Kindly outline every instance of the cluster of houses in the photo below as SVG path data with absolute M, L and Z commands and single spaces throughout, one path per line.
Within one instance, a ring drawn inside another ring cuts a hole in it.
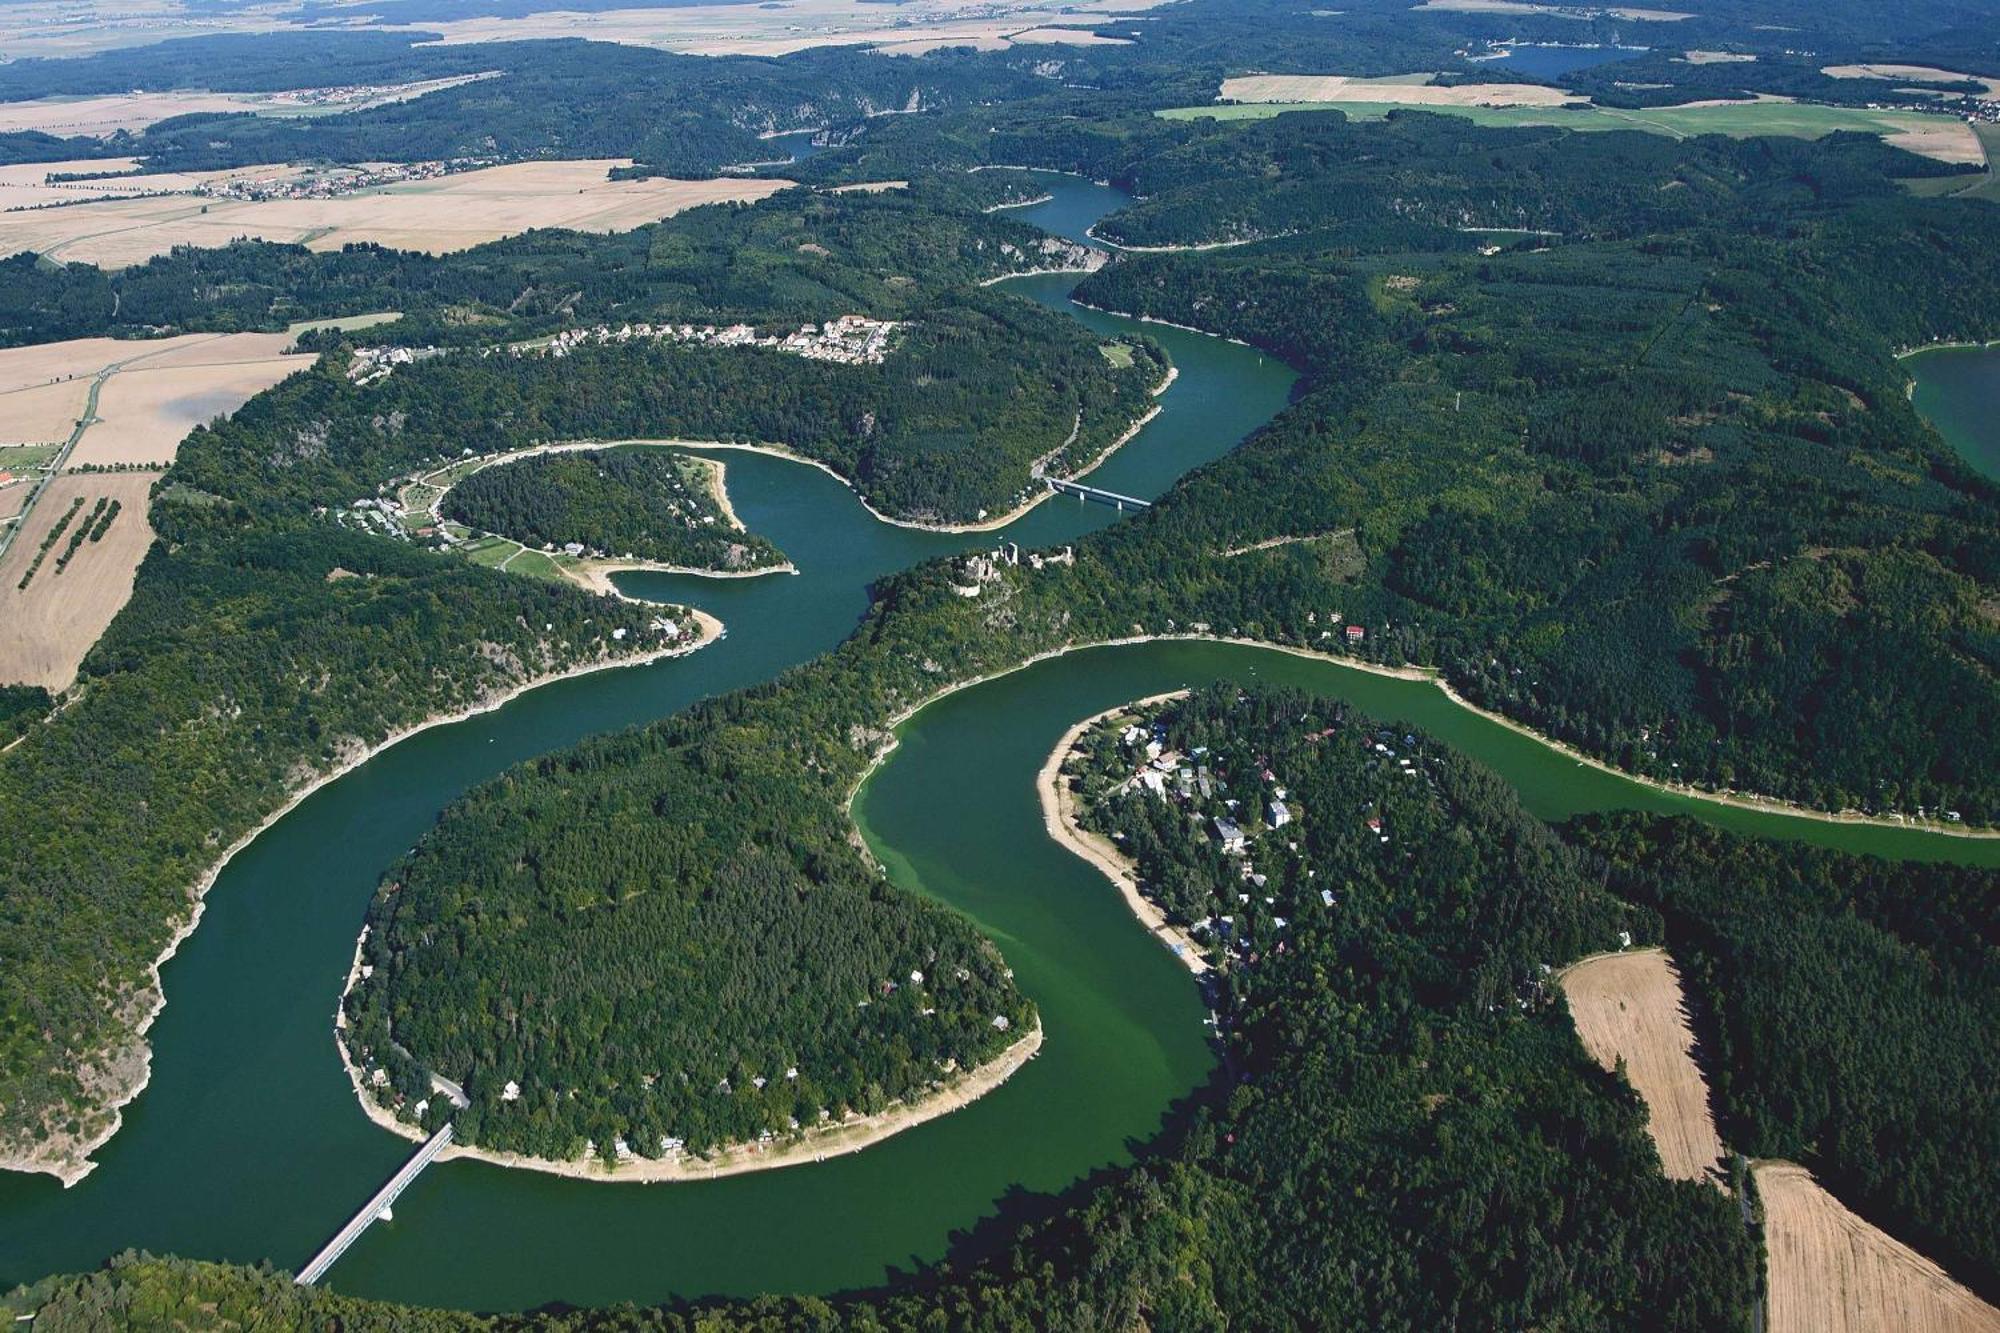
M 887 355 L 892 335 L 901 325 L 898 321 L 883 321 L 849 313 L 821 324 L 807 323 L 788 335 L 761 334 L 751 325 L 740 323 L 721 328 L 714 325 L 629 323 L 614 328 L 607 325 L 565 330 L 535 351 L 561 358 L 580 346 L 617 344 L 641 340 L 664 341 L 730 347 L 761 347 L 815 360 L 846 364 L 881 364 Z
M 402 164 L 377 164 L 366 168 L 350 167 L 273 177 L 249 175 L 201 182 L 193 192 L 204 197 L 246 202 L 331 199 L 390 184 L 432 179 L 493 165 L 493 160 L 465 158 Z
M 445 349 L 433 346 L 418 347 L 364 347 L 355 350 L 347 370 L 347 377 L 358 386 L 365 387 L 388 377 L 396 368 L 444 354 Z

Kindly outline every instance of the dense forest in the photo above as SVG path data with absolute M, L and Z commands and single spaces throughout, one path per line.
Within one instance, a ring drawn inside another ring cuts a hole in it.
M 451 487 L 442 505 L 444 516 L 483 532 L 502 534 L 532 547 L 557 548 L 576 543 L 595 556 L 646 561 L 691 568 L 743 571 L 779 564 L 784 558 L 768 540 L 729 523 L 712 491 L 711 475 L 718 465 L 654 449 L 639 448 L 543 454 L 480 470 Z
M 1693 822 L 1623 817 L 1586 820 L 1568 836 L 1610 864 L 1612 890 L 1664 915 L 1666 939 L 1689 990 L 1722 1132 L 1732 1145 L 1754 1156 L 1798 1160 L 1854 1210 L 1945 1267 L 1991 1302 L 2000 1298 L 2000 1237 L 1993 1224 L 1993 1201 L 2000 1196 L 2000 1053 L 1988 1038 L 2000 1025 L 2000 874 L 1946 865 L 1908 865 L 1748 839 Z
M 624 733 L 515 771 L 460 802 L 452 819 L 389 873 L 370 910 L 364 961 L 374 969 L 346 1001 L 355 1058 L 391 1075 L 379 1098 L 401 1105 L 427 1095 L 432 1072 L 455 1080 L 472 1101 L 455 1119 L 461 1140 L 560 1160 L 594 1150 L 611 1161 L 620 1142 L 644 1158 L 792 1133 L 920 1095 L 950 1070 L 980 1063 L 1017 1039 L 1035 1017 L 997 952 L 961 916 L 886 887 L 852 850 L 840 811 L 746 745 L 725 760 L 710 729 L 694 724 Z M 433 1121 L 453 1115 L 448 1103 L 433 1099 Z
M 1207 621 L 1301 644 L 1321 638 L 1307 614 L 1337 611 L 1368 626 L 1370 656 L 1440 665 L 1465 694 L 1642 773 L 1841 807 L 1932 812 L 1990 823 L 2000 806 L 1987 740 L 2000 726 L 2000 638 L 1987 611 L 2000 578 L 2000 495 L 1953 456 L 1908 406 L 1893 349 L 1962 330 L 1991 335 L 2000 301 L 1988 255 L 2000 236 L 2000 214 L 1978 202 L 1939 208 L 1899 196 L 1893 155 L 1871 142 L 1575 141 L 1559 159 L 1532 130 L 1488 137 L 1468 169 L 1476 179 L 1514 156 L 1581 182 L 1551 192 L 1602 212 L 1565 236 L 1489 236 L 1484 255 L 1424 244 L 1420 228 L 1338 227 L 1212 254 L 1125 257 L 1084 282 L 1082 299 L 1238 336 L 1296 359 L 1308 375 L 1299 402 L 1238 451 L 1090 550 L 1108 569 L 1077 574 L 1079 588 L 1118 589 L 1107 623 Z M 1243 136 L 1245 160 L 1216 174 L 1260 177 L 1262 156 L 1354 137 L 1357 151 L 1327 157 L 1350 212 L 1372 188 L 1344 164 L 1464 135 L 1427 116 L 1370 128 L 1319 117 L 1284 117 Z M 1629 219 L 1621 190 L 1590 186 L 1595 176 L 1709 195 L 1698 211 Z M 1152 194 L 1141 208 L 1199 233 L 1216 197 L 1207 184 Z M 1322 538 L 1239 559 L 1214 556 L 1270 536 Z M 1428 187 L 1442 198 L 1457 189 L 1447 160 L 1433 156 Z M 1279 176 L 1272 193 L 1311 193 L 1303 171 Z M 1237 187 L 1230 208 L 1256 210 L 1256 189 Z

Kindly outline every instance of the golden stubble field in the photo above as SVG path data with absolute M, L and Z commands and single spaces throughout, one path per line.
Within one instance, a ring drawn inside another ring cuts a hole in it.
M 88 408 L 92 385 L 99 391 L 93 417 L 66 457 L 50 458 L 0 493 L 0 519 L 18 512 L 36 484 L 48 479 L 0 566 L 0 683 L 32 683 L 61 691 L 74 680 L 78 665 L 131 593 L 138 566 L 152 540 L 147 518 L 149 488 L 191 429 L 232 412 L 252 396 L 313 363 L 311 355 L 282 355 L 294 342 L 289 333 L 188 334 L 151 341 L 94 338 L 0 350 L 0 445 L 65 445 Z M 121 511 L 100 540 L 81 543 L 72 561 L 59 572 L 54 565 L 70 536 L 62 532 L 25 591 L 18 587 L 46 534 L 80 496 L 87 514 L 99 497 L 119 499 Z M 139 468 L 114 474 L 80 470 L 105 467 Z
M 394 85 L 344 88 L 337 95 L 311 89 L 268 92 L 212 92 L 200 90 L 119 93 L 95 96 L 66 96 L 0 103 L 0 132 L 37 131 L 63 137 L 107 137 L 120 131 L 136 132 L 166 118 L 197 113 L 249 113 L 285 118 L 303 118 L 366 109 L 407 100 L 475 80 L 482 75 L 459 76 Z
M 1488 83 L 1443 87 L 1429 84 L 1430 75 L 1366 78 L 1338 75 L 1286 75 L 1256 74 L 1225 79 L 1219 93 L 1223 100 L 1254 103 L 1339 102 L 1390 103 L 1413 106 L 1559 106 L 1579 99 L 1559 88 L 1517 83 Z
M 1903 1333 L 2000 1333 L 2000 1312 L 1951 1280 L 1936 1264 L 1854 1215 L 1819 1185 L 1805 1168 L 1788 1162 L 1761 1162 L 1754 1168 L 1764 1214 L 1769 1273 L 1768 1333 L 1872 1333 L 1895 1329 Z
M 1160 0 L 907 0 L 890 7 L 866 0 L 786 0 L 768 4 L 701 4 L 661 8 L 614 9 L 585 13 L 555 10 L 514 18 L 484 17 L 425 22 L 417 27 L 439 33 L 447 44 L 574 37 L 693 54 L 775 56 L 828 45 L 868 46 L 906 55 L 958 44 L 994 49 L 1017 43 L 1097 44 L 1107 39 L 1071 31 L 1070 25 L 1092 25 L 1110 17 L 1155 8 Z
M 328 199 L 233 200 L 182 193 L 157 197 L 99 198 L 62 207 L 0 213 L 0 256 L 28 249 L 56 259 L 116 267 L 138 263 L 183 244 L 216 248 L 244 236 L 332 251 L 354 241 L 433 253 L 451 252 L 544 226 L 605 233 L 631 229 L 707 203 L 757 200 L 790 186 L 788 181 L 734 177 L 705 180 L 609 180 L 608 171 L 625 160 L 525 162 L 382 187 Z M 157 182 L 160 188 L 186 190 L 195 184 L 187 177 L 140 177 L 114 183 L 125 194 Z M 63 186 L 0 185 L 0 206 L 12 191 L 57 190 Z
M 191 334 L 151 341 L 90 338 L 0 350 L 0 445 L 63 444 L 87 408 L 90 387 L 103 374 L 93 424 L 83 433 L 66 465 L 167 464 L 187 431 L 233 410 L 253 395 L 312 363 L 310 357 L 283 354 L 293 341 L 289 334 Z
M 1648 1127 L 1669 1177 L 1691 1180 L 1713 1179 L 1724 1151 L 1710 1109 L 1705 1081 L 1692 1055 L 1694 1040 L 1685 1012 L 1679 977 L 1669 957 L 1662 950 L 1648 949 L 1590 958 L 1566 970 L 1560 978 L 1578 1034 L 1587 1050 L 1608 1071 L 1624 1059 L 1627 1077 L 1649 1110 Z
M 61 692 L 74 682 L 80 662 L 130 596 L 138 567 L 154 536 L 148 522 L 148 496 L 157 471 L 106 474 L 65 474 L 54 478 L 25 521 L 25 529 L 0 564 L 0 683 L 27 683 Z M 84 522 L 100 497 L 119 500 L 120 510 L 99 541 L 83 540 L 71 562 L 59 572 L 55 565 L 76 526 Z M 84 501 L 67 529 L 58 537 L 25 591 L 18 586 L 46 535 L 79 497 Z

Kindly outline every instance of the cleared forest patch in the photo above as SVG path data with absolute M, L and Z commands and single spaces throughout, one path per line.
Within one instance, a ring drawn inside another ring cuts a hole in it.
M 1907 1333 L 1993 1333 L 2000 1328 L 2000 1312 L 1953 1281 L 1934 1263 L 1853 1214 L 1795 1163 L 1759 1162 L 1754 1173 L 1764 1213 L 1770 1288 L 1767 1326 L 1769 1333 L 1864 1333 L 1892 1329 Z
M 1710 1108 L 1706 1083 L 1692 1056 L 1694 1040 L 1685 1012 L 1679 976 L 1665 951 L 1650 949 L 1588 958 L 1563 972 L 1561 980 L 1579 1036 L 1592 1056 L 1608 1071 L 1624 1060 L 1626 1076 L 1648 1107 L 1648 1127 L 1669 1177 L 1692 1180 L 1713 1179 L 1723 1150 Z

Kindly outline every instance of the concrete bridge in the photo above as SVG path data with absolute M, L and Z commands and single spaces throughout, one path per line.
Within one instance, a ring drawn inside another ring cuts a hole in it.
M 453 1139 L 454 1127 L 448 1122 L 422 1144 L 404 1164 L 299 1272 L 295 1280 L 300 1285 L 311 1285 L 318 1281 L 374 1221 L 386 1214 L 396 1199 Z
M 1090 500 L 1114 506 L 1121 511 L 1127 509 L 1144 510 L 1150 507 L 1150 502 L 1074 481 L 1049 478 L 1048 483 L 1053 492 L 1061 494 L 1074 494 L 1081 500 Z

